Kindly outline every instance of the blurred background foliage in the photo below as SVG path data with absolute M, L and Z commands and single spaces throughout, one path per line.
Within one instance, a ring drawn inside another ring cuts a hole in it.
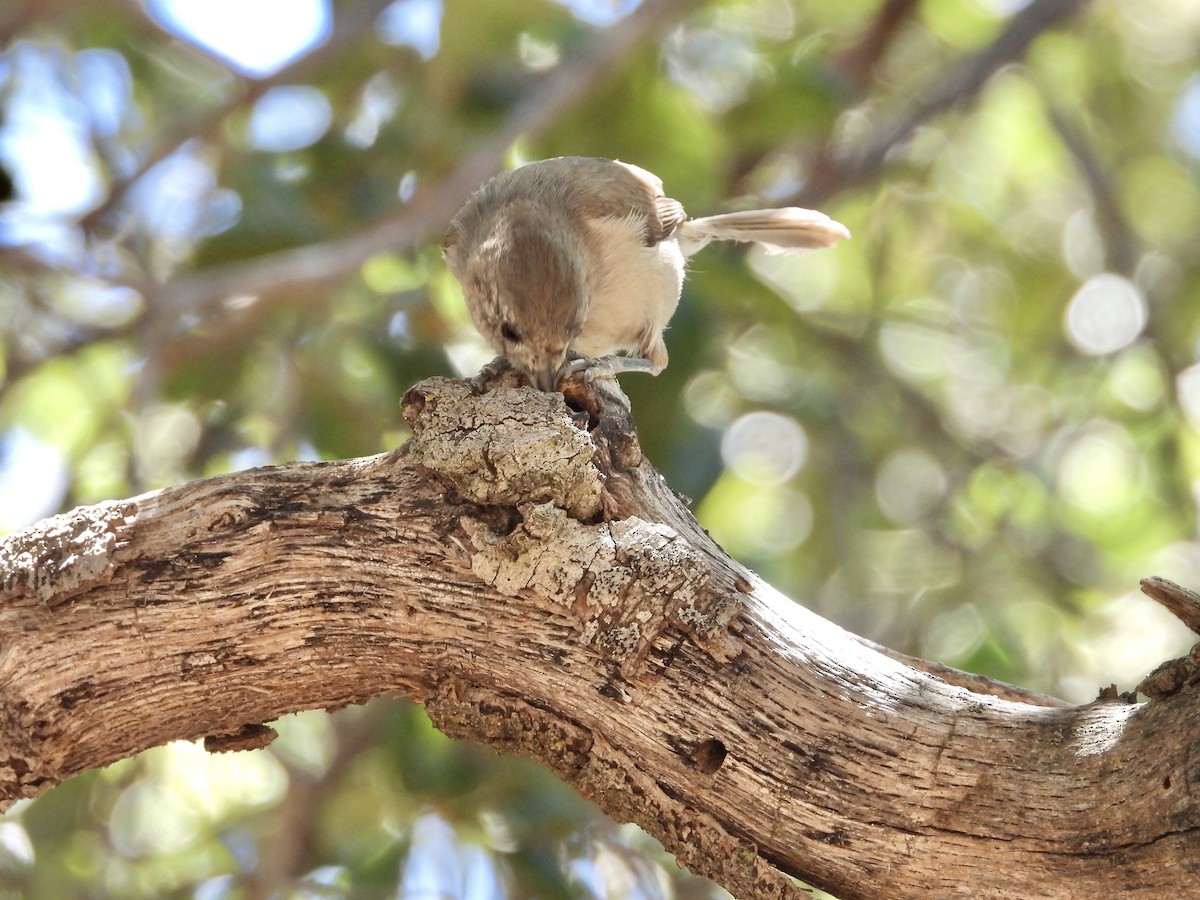
M 0 531 L 65 508 L 259 464 L 384 452 L 406 439 L 396 400 L 421 377 L 474 372 L 490 355 L 470 328 L 458 289 L 439 259 L 440 231 L 471 190 L 500 167 L 560 153 L 620 157 L 656 172 L 695 215 L 752 204 L 817 206 L 850 226 L 854 241 L 797 259 L 715 246 L 697 258 L 667 339 L 673 364 L 659 379 L 625 377 L 646 451 L 723 545 L 793 597 L 850 629 L 895 648 L 1084 702 L 1110 680 L 1127 690 L 1149 667 L 1187 646 L 1187 634 L 1133 589 L 1149 573 L 1200 587 L 1196 494 L 1200 479 L 1200 3 L 1195 0 L 487 0 L 6 0 L 0 21 Z M 535 765 L 443 739 L 413 705 L 380 700 L 363 708 L 288 717 L 268 751 L 211 757 L 190 744 L 157 749 L 19 804 L 0 824 L 0 897 L 716 897 L 719 890 L 682 874 L 639 831 L 617 827 Z

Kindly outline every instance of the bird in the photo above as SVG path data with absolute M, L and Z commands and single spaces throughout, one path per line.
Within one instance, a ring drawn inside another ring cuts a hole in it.
M 794 207 L 733 212 L 690 219 L 679 201 L 666 197 L 662 179 L 633 164 L 599 157 L 558 157 L 529 163 L 495 175 L 472 194 L 450 223 L 443 246 L 444 259 L 461 286 L 471 319 L 483 337 L 536 387 L 551 393 L 566 376 L 578 375 L 587 380 L 636 370 L 658 375 L 669 363 L 663 334 L 680 300 L 687 259 L 713 241 L 757 242 L 771 252 L 789 252 L 828 247 L 851 235 L 846 227 L 820 212 Z

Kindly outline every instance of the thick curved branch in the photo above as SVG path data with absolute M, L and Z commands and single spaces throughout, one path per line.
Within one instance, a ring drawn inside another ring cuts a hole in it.
M 270 734 L 258 725 L 290 711 L 339 705 L 399 690 L 423 702 L 442 730 L 540 759 L 619 819 L 638 821 L 689 866 L 744 897 L 803 897 L 784 872 L 845 897 L 1167 897 L 1193 891 L 1199 857 L 1200 684 L 1185 682 L 1148 704 L 1110 698 L 1072 709 L 1002 699 L 944 670 L 945 679 L 863 642 L 779 595 L 715 546 L 640 451 L 623 396 L 613 388 L 570 387 L 567 398 L 511 386 L 502 374 L 495 386 L 432 378 L 408 392 L 404 410 L 416 436 L 393 454 L 357 460 L 257 469 L 71 512 L 0 542 L 0 795 L 8 802 L 163 741 L 209 735 L 215 747 L 260 746 Z

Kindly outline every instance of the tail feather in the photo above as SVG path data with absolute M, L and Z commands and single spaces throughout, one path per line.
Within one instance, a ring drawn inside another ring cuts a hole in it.
M 689 220 L 679 228 L 679 240 L 685 256 L 690 256 L 715 239 L 757 243 L 766 247 L 769 252 L 781 253 L 828 247 L 851 235 L 846 227 L 818 211 L 789 207 L 779 209 L 742 211 Z

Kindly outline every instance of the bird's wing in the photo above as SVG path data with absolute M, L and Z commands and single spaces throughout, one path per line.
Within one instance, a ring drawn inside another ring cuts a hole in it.
M 635 165 L 602 158 L 576 157 L 563 157 L 530 164 L 513 171 L 528 176 L 532 182 L 547 185 L 567 186 L 562 201 L 583 219 L 628 218 L 635 215 L 644 225 L 646 246 L 653 246 L 670 236 L 688 218 L 680 202 L 664 197 L 662 181 L 657 176 Z

